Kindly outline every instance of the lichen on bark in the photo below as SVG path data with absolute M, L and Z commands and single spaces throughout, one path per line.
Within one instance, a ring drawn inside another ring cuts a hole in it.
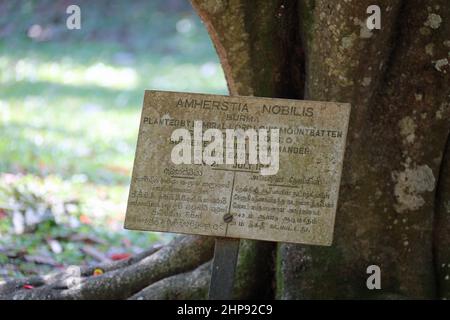
M 445 69 L 436 70 L 436 62 L 447 57 L 449 49 L 445 46 L 449 33 L 450 10 L 443 0 L 433 0 L 425 5 L 418 0 L 406 1 L 348 1 L 302 0 L 298 1 L 280 1 L 262 8 L 256 6 L 253 11 L 239 1 L 226 2 L 235 4 L 240 3 L 243 30 L 256 45 L 230 45 L 230 52 L 247 57 L 238 64 L 224 60 L 219 51 L 228 78 L 245 82 L 245 86 L 231 90 L 232 94 L 255 94 L 265 96 L 328 100 L 352 103 L 352 111 L 333 246 L 326 248 L 287 244 L 279 244 L 276 254 L 275 268 L 276 296 L 280 298 L 308 298 L 395 297 L 428 298 L 436 297 L 436 291 L 432 247 L 436 186 L 445 142 L 449 133 L 448 108 L 441 108 L 448 103 L 449 83 L 448 73 L 442 63 L 437 63 Z M 383 269 L 383 285 L 386 295 L 370 292 L 365 285 L 366 267 L 376 263 Z M 382 30 L 368 30 L 365 24 L 367 6 L 375 4 L 382 8 Z M 298 56 L 288 62 L 292 72 L 280 62 L 285 55 L 286 48 L 295 48 Z M 218 25 L 226 18 L 206 12 L 200 12 L 204 21 Z M 288 25 L 274 19 L 284 7 L 291 10 L 282 11 L 281 19 L 299 24 L 294 28 L 278 28 Z M 215 30 L 221 37 L 212 37 L 213 43 L 231 33 L 225 28 Z M 273 30 L 270 45 L 257 37 Z M 284 39 L 295 41 L 298 45 L 282 46 Z M 255 78 L 259 70 L 264 70 L 264 77 Z M 261 52 L 270 59 L 257 59 Z M 285 79 L 267 77 L 272 73 Z M 227 51 L 227 43 L 221 42 L 223 50 Z M 280 84 L 291 88 L 287 90 L 280 89 Z M 243 72 L 250 77 L 239 77 Z

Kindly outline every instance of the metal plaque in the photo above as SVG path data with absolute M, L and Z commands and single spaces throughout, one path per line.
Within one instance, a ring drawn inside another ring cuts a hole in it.
M 146 91 L 142 113 L 125 223 L 127 229 L 156 231 L 322 245 L 331 245 L 350 110 L 350 104 L 341 103 L 235 96 L 227 96 L 155 91 Z M 278 153 L 278 165 L 276 161 L 275 149 Z M 237 154 L 244 148 L 240 158 Z M 215 161 L 207 160 L 208 155 Z

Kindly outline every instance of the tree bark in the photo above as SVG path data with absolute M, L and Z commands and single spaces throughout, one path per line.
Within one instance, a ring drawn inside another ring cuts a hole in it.
M 448 138 L 444 159 L 442 163 L 437 195 L 436 202 L 436 214 L 434 227 L 436 231 L 434 241 L 435 267 L 437 279 L 437 293 L 440 298 L 448 300 L 450 299 L 450 221 L 450 140 Z
M 284 299 L 309 298 L 347 298 L 382 297 L 434 298 L 438 296 L 433 251 L 433 230 L 436 190 L 445 143 L 449 134 L 449 66 L 440 67 L 438 60 L 445 63 L 449 53 L 450 9 L 444 0 L 429 1 L 426 5 L 419 1 L 323 1 L 315 0 L 258 2 L 231 0 L 227 1 L 192 1 L 208 29 L 223 65 L 231 94 L 348 102 L 353 104 L 333 246 L 328 248 L 286 244 L 278 244 L 275 264 L 276 297 Z M 366 268 L 372 264 L 380 265 L 382 272 L 383 294 L 366 289 Z M 382 30 L 369 31 L 365 25 L 367 7 L 374 4 L 382 7 Z M 438 242 L 435 246 L 443 252 L 449 249 Z M 440 229 L 449 223 L 441 218 Z

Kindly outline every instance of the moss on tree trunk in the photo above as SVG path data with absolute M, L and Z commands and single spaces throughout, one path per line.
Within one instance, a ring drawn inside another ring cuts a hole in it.
M 276 260 L 266 262 L 275 266 L 274 275 L 276 298 L 326 298 L 385 297 L 434 298 L 438 296 L 434 263 L 446 255 L 450 247 L 436 244 L 440 256 L 433 255 L 433 240 L 438 229 L 442 238 L 449 223 L 448 219 L 440 218 L 439 227 L 434 226 L 436 187 L 450 125 L 449 120 L 450 69 L 439 68 L 435 63 L 449 55 L 450 9 L 444 0 L 435 0 L 424 3 L 418 0 L 404 1 L 334 1 L 316 0 L 260 2 L 256 5 L 247 1 L 232 0 L 228 1 L 192 1 L 209 31 L 224 67 L 231 94 L 348 102 L 353 105 L 336 222 L 334 245 L 328 248 L 278 243 L 274 256 Z M 366 286 L 366 268 L 372 264 L 380 265 L 382 272 L 382 293 L 368 290 Z M 382 30 L 369 31 L 365 24 L 367 6 L 377 4 L 382 10 Z M 434 24 L 428 20 L 440 16 Z

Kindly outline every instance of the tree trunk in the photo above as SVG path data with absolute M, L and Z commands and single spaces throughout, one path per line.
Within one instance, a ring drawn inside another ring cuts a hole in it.
M 333 245 L 324 247 L 242 240 L 234 294 L 236 298 L 278 298 L 282 299 L 341 298 L 450 298 L 450 147 L 448 141 L 450 126 L 450 7 L 446 0 L 389 0 L 332 1 L 322 0 L 255 1 L 239 0 L 192 0 L 192 4 L 204 22 L 219 55 L 227 80 L 230 94 L 343 102 L 352 103 L 352 109 Z M 19 298 L 118 298 L 149 299 L 172 298 L 201 298 L 206 296 L 210 273 L 208 260 L 212 257 L 212 239 L 205 237 L 181 237 L 168 246 L 119 268 L 114 268 L 98 278 L 89 277 L 83 278 L 82 289 L 55 289 L 58 277 L 31 279 L 42 289 L 31 292 L 20 289 L 24 281 L 7 284 L 0 289 L 0 296 Z M 368 30 L 365 23 L 367 6 L 375 4 L 381 8 L 381 30 Z M 369 290 L 366 285 L 367 267 L 374 264 L 381 268 L 382 290 Z M 97 282 L 115 280 L 109 291 L 95 292 Z
M 231 94 L 346 102 L 353 104 L 335 230 L 335 239 L 332 247 L 318 247 L 288 244 L 277 244 L 275 268 L 276 297 L 284 299 L 309 298 L 352 298 L 385 297 L 432 298 L 446 296 L 444 264 L 449 267 L 449 196 L 445 181 L 449 174 L 439 174 L 450 125 L 450 88 L 448 60 L 450 49 L 450 9 L 445 0 L 431 0 L 425 5 L 419 0 L 397 1 L 261 1 L 193 1 L 211 36 L 223 65 Z M 382 30 L 369 31 L 365 25 L 367 7 L 375 3 L 382 9 Z M 373 264 L 380 266 L 382 273 L 382 291 L 368 290 L 366 284 L 366 268 Z M 434 217 L 437 181 L 442 180 L 439 216 Z M 441 277 L 435 277 L 437 266 Z

